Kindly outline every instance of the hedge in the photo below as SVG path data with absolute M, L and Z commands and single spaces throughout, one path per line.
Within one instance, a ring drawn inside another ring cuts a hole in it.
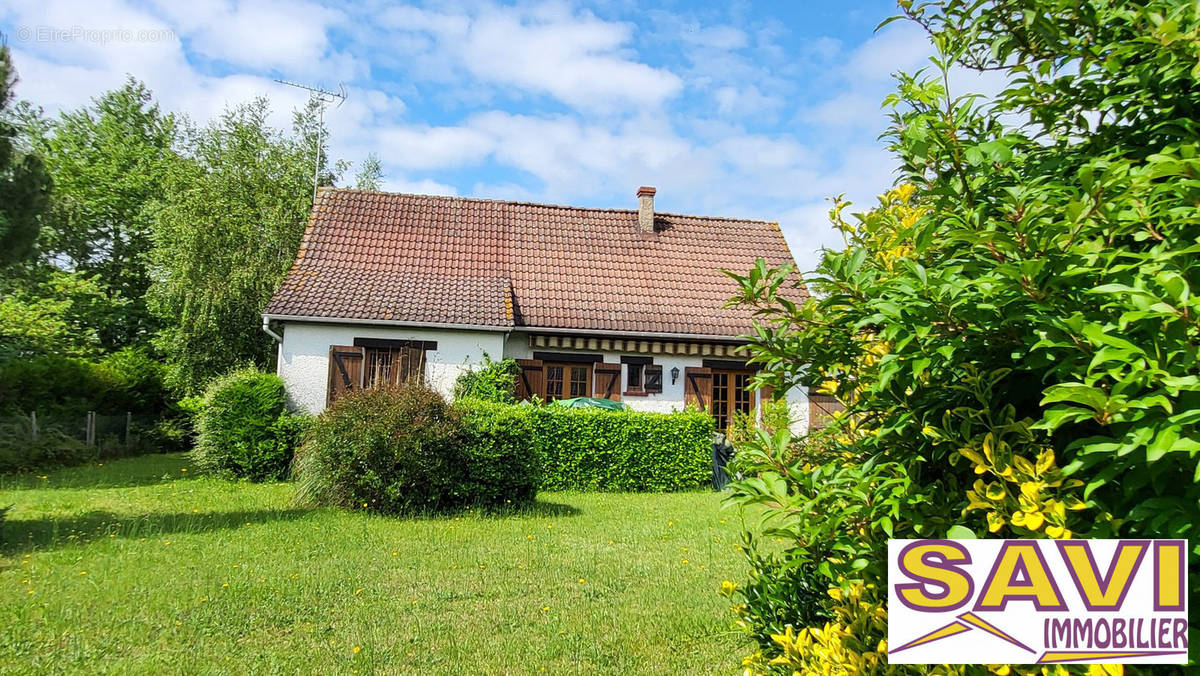
M 196 414 L 197 442 L 191 456 L 200 470 L 235 478 L 244 478 L 254 481 L 266 481 L 284 478 L 292 461 L 294 450 L 309 421 L 306 417 L 287 413 L 284 383 L 278 376 L 245 368 L 232 371 L 212 381 L 198 405 Z
M 506 436 L 513 445 L 522 445 L 538 465 L 538 488 L 547 490 L 668 491 L 697 487 L 711 480 L 712 434 L 715 427 L 711 417 L 697 410 L 666 414 L 630 411 L 564 408 L 553 406 L 511 405 L 464 399 L 456 404 L 470 417 L 493 416 L 492 427 L 510 430 Z

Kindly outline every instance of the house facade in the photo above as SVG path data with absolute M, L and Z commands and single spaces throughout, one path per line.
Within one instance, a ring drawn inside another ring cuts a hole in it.
M 622 401 L 637 410 L 667 412 L 691 405 L 710 412 L 722 427 L 738 412 L 754 414 L 765 397 L 786 397 L 798 432 L 807 429 L 810 401 L 802 389 L 781 393 L 748 389 L 753 370 L 739 350 L 752 323 L 749 309 L 724 307 L 737 288 L 721 270 L 749 270 L 761 256 L 772 266 L 793 262 L 777 223 L 656 213 L 653 188 L 638 189 L 638 209 L 593 209 L 502 201 L 326 189 L 320 192 L 294 264 L 263 314 L 263 328 L 278 340 L 278 369 L 294 408 L 316 414 L 346 392 L 419 377 L 448 397 L 458 376 L 489 358 L 514 358 L 521 366 L 517 396 L 547 400 L 592 396 Z

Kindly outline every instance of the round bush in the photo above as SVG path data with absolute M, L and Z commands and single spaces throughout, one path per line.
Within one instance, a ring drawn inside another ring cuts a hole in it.
M 284 384 L 278 376 L 261 372 L 250 367 L 233 371 L 212 381 L 198 405 L 196 417 L 197 441 L 191 456 L 199 469 L 228 476 L 258 481 L 278 480 L 284 477 L 291 462 L 295 445 L 304 425 L 304 417 L 287 414 Z
M 467 503 L 470 498 L 464 482 L 467 478 L 467 457 L 462 444 L 460 415 L 437 392 L 415 382 L 402 387 L 365 390 L 341 398 L 317 418 L 297 454 L 294 473 L 301 502 L 366 509 L 383 513 L 405 513 L 445 511 Z

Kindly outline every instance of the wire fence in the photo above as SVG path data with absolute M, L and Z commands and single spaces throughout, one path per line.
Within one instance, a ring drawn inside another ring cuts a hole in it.
M 158 420 L 153 416 L 137 415 L 130 413 L 113 415 L 90 412 L 79 415 L 45 415 L 32 411 L 27 415 L 0 416 L 0 434 L 10 439 L 34 442 L 48 435 L 67 438 L 92 446 L 121 446 L 130 448 L 138 446 L 145 431 Z

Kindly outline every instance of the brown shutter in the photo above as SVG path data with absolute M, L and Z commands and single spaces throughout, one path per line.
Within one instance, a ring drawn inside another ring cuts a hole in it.
M 644 380 L 644 391 L 647 393 L 660 393 L 664 390 L 662 385 L 663 369 L 661 365 L 645 365 L 643 376 Z
M 594 369 L 594 397 L 620 401 L 621 393 L 621 364 L 597 363 Z
M 328 372 L 327 399 L 326 406 L 330 405 L 342 395 L 362 388 L 364 371 L 364 348 L 352 346 L 330 346 Z
M 687 367 L 684 372 L 685 388 L 685 405 L 696 407 L 705 412 L 711 412 L 712 398 L 712 370 L 708 368 L 696 367 Z
M 774 390 L 773 386 L 767 385 L 763 385 L 759 390 L 761 397 L 761 401 L 764 403 L 770 402 L 774 397 Z
M 543 371 L 543 360 L 529 359 L 519 359 L 517 361 L 521 369 L 516 382 L 516 390 L 515 395 L 518 400 L 529 400 L 535 395 L 543 399 L 545 398 Z

